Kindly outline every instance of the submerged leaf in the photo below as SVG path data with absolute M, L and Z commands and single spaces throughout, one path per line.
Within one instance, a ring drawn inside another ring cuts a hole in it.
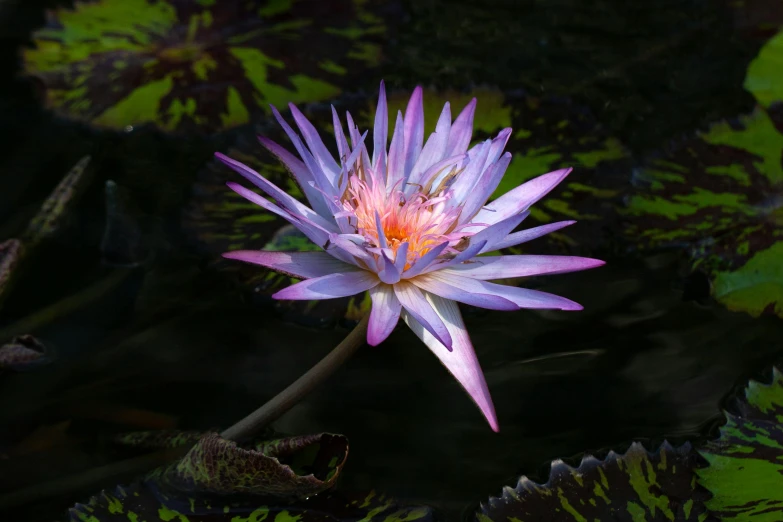
M 89 180 L 85 174 L 91 160 L 89 155 L 80 159 L 63 178 L 54 190 L 44 202 L 36 216 L 30 221 L 25 236 L 25 243 L 28 248 L 32 248 L 38 243 L 56 233 L 60 228 L 69 206 L 73 204 L 80 192 L 84 190 Z
M 150 122 L 165 130 L 219 130 L 247 123 L 269 113 L 268 104 L 317 101 L 335 97 L 344 85 L 352 85 L 366 77 L 366 69 L 378 64 L 381 52 L 377 36 L 385 33 L 384 19 L 376 14 L 386 2 L 298 0 L 281 0 L 264 4 L 240 0 L 204 1 L 178 0 L 101 0 L 94 2 L 76 2 L 73 9 L 59 8 L 49 13 L 49 24 L 32 35 L 36 46 L 23 52 L 25 72 L 40 78 L 45 85 L 48 106 L 69 117 L 116 129 Z
M 244 449 L 214 433 L 203 436 L 179 462 L 155 472 L 150 477 L 166 488 L 180 493 L 225 495 L 234 494 L 303 498 L 325 490 L 333 485 L 345 463 L 348 453 L 348 443 L 346 438 L 340 435 L 325 434 L 295 437 L 263 443 L 252 449 Z
M 783 265 L 780 261 L 783 250 L 783 141 L 783 111 L 758 108 L 752 114 L 731 122 L 723 122 L 681 144 L 662 157 L 648 162 L 636 175 L 637 188 L 628 200 L 626 235 L 641 248 L 689 245 L 694 267 L 712 276 L 712 295 L 732 310 L 745 311 L 755 316 L 769 310 L 783 318 Z
M 720 437 L 699 450 L 708 463 L 708 467 L 698 470 L 699 483 L 713 493 L 713 498 L 706 502 L 708 508 L 724 521 L 775 521 L 783 519 L 783 415 L 783 373 L 777 368 L 772 368 L 772 382 L 768 384 L 751 380 L 741 394 L 735 399 L 726 412 L 726 424 L 720 429 Z
M 251 522 L 338 522 L 342 521 L 385 522 L 432 522 L 434 518 L 431 508 L 416 506 L 402 506 L 392 499 L 373 491 L 364 494 L 326 493 L 295 503 L 287 504 L 278 500 L 266 499 L 251 501 L 231 501 L 227 499 L 204 500 L 196 498 L 186 499 L 182 507 L 175 509 L 171 507 L 167 496 L 147 486 L 134 485 L 126 487 L 118 487 L 112 492 L 103 491 L 85 504 L 77 504 L 69 510 L 69 522 Z
M 10 239 L 0 243 L 0 305 L 14 277 L 14 273 L 17 268 L 23 252 L 23 247 L 21 242 L 16 239 Z
M 611 451 L 603 461 L 587 455 L 578 468 L 572 468 L 559 460 L 553 462 L 549 480 L 546 484 L 538 484 L 523 476 L 515 489 L 505 488 L 502 497 L 490 499 L 477 515 L 478 522 L 529 522 L 561 520 L 593 521 L 624 520 L 637 522 L 646 521 L 703 521 L 708 517 L 703 502 L 708 494 L 695 486 L 693 467 L 698 457 L 688 443 L 676 449 L 665 442 L 655 453 L 649 453 L 640 443 L 634 443 L 623 456 Z

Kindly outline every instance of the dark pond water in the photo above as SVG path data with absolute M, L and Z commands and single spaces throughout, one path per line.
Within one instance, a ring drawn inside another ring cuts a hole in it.
M 150 429 L 208 429 L 228 426 L 293 381 L 347 334 L 346 325 L 308 326 L 252 297 L 183 224 L 197 178 L 215 150 L 224 150 L 252 125 L 231 131 L 167 135 L 143 124 L 130 132 L 101 131 L 44 110 L 40 86 L 21 75 L 18 48 L 30 45 L 30 32 L 44 23 L 44 10 L 57 2 L 4 2 L 2 8 L 0 60 L 0 239 L 18 237 L 61 177 L 85 154 L 92 155 L 91 181 L 59 231 L 29 256 L 0 313 L 0 343 L 20 334 L 33 334 L 53 352 L 51 363 L 29 372 L 0 374 L 0 495 L 100 468 L 122 458 L 107 439 L 119 432 Z M 603 238 L 593 246 L 590 235 L 575 250 L 608 260 L 602 269 L 535 280 L 534 287 L 570 297 L 586 307 L 580 313 L 463 311 L 497 408 L 501 431 L 493 434 L 462 390 L 409 330 L 401 326 L 378 348 L 365 347 L 329 381 L 273 425 L 277 431 L 294 434 L 329 431 L 349 436 L 351 454 L 340 487 L 382 490 L 404 501 L 434 505 L 456 520 L 524 473 L 545 481 L 549 460 L 626 447 L 631 440 L 680 442 L 706 436 L 719 420 L 721 400 L 731 388 L 779 357 L 783 326 L 778 317 L 731 312 L 710 298 L 708 277 L 691 272 L 686 247 L 638 251 L 622 240 L 617 219 L 607 219 L 584 227 Z M 620 0 L 442 2 L 418 0 L 391 5 L 381 64 L 341 87 L 348 97 L 373 97 L 381 77 L 391 89 L 408 90 L 417 84 L 462 92 L 484 86 L 512 96 L 566 99 L 628 148 L 628 160 L 612 171 L 623 179 L 649 155 L 711 123 L 751 111 L 756 102 L 742 87 L 746 69 L 769 35 L 724 1 L 670 0 L 630 4 Z M 56 487 L 9 509 L 9 520 L 56 520 L 76 501 L 128 477 L 99 477 L 87 483 Z M 119 216 L 107 221 L 106 183 L 110 179 L 121 189 Z M 564 251 L 544 241 L 531 247 L 532 254 Z

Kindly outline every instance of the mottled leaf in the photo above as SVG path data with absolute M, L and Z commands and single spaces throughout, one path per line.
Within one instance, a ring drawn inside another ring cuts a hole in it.
M 0 243 L 0 306 L 7 292 L 14 277 L 15 272 L 17 268 L 23 252 L 23 247 L 21 242 L 16 239 L 10 239 Z
M 135 485 L 126 487 L 119 487 L 110 492 L 104 491 L 92 498 L 85 504 L 77 504 L 69 510 L 69 522 L 263 522 L 336 522 L 340 521 L 385 522 L 431 522 L 434 518 L 431 508 L 417 506 L 402 506 L 392 499 L 372 491 L 364 494 L 326 493 L 295 503 L 287 504 L 278 500 L 230 501 L 226 499 L 205 500 L 197 498 L 186 499 L 175 508 L 171 507 L 171 498 L 149 486 Z
M 783 519 L 783 372 L 773 367 L 771 384 L 751 380 L 726 411 L 726 424 L 721 428 L 719 438 L 707 444 L 699 450 L 710 466 L 697 470 L 699 483 L 713 493 L 713 498 L 706 503 L 708 508 L 723 520 L 730 521 L 772 522 Z
M 507 148 L 513 155 L 512 161 L 493 197 L 497 197 L 536 176 L 562 168 L 573 167 L 573 172 L 543 199 L 531 208 L 531 214 L 522 227 L 529 227 L 564 220 L 578 220 L 578 223 L 542 238 L 552 249 L 585 253 L 609 246 L 615 239 L 613 231 L 617 220 L 617 208 L 627 181 L 630 164 L 629 154 L 621 143 L 609 134 L 598 124 L 589 111 L 565 100 L 535 97 L 523 94 L 507 96 L 507 102 L 512 108 L 512 121 L 513 133 Z M 516 253 L 527 252 L 524 247 L 510 249 Z
M 30 335 L 16 336 L 7 344 L 0 346 L 0 370 L 5 369 L 17 371 L 22 371 L 31 369 L 50 362 L 51 360 L 51 355 L 45 346 L 37 339 Z
M 114 441 L 122 445 L 147 449 L 157 449 L 174 448 L 198 442 L 205 433 L 200 431 L 162 430 L 154 430 L 152 431 L 141 431 L 128 433 L 116 436 Z
M 69 207 L 73 205 L 78 195 L 85 189 L 89 179 L 85 174 L 88 170 L 87 168 L 91 160 L 91 156 L 84 156 L 74 165 L 44 202 L 39 211 L 29 224 L 24 237 L 25 245 L 31 250 L 39 242 L 55 234 L 60 228 Z
M 635 176 L 636 188 L 628 199 L 626 236 L 641 247 L 689 246 L 694 267 L 712 276 L 712 295 L 732 310 L 745 311 L 755 316 L 769 310 L 783 318 L 783 269 L 780 261 L 783 250 L 783 166 L 781 162 L 783 150 L 783 110 L 758 108 L 751 114 L 730 122 L 722 122 L 673 148 L 665 154 L 648 162 Z
M 262 443 L 251 449 L 244 449 L 214 433 L 203 436 L 183 458 L 171 466 L 154 472 L 150 478 L 178 493 L 227 495 L 232 494 L 249 494 L 262 496 L 295 497 L 303 498 L 320 492 L 332 486 L 340 473 L 348 454 L 348 442 L 344 436 L 327 434 L 297 437 Z
M 578 468 L 572 468 L 559 460 L 553 462 L 549 480 L 546 484 L 538 484 L 523 476 L 515 488 L 505 488 L 500 498 L 490 498 L 477 515 L 478 522 L 597 521 L 707 521 L 707 514 L 703 502 L 708 495 L 704 490 L 696 486 L 693 468 L 698 457 L 688 443 L 676 449 L 665 442 L 655 453 L 649 453 L 640 443 L 634 443 L 623 456 L 611 451 L 603 461 L 587 455 Z
M 379 63 L 385 26 L 381 14 L 387 2 L 298 0 L 278 0 L 260 3 L 241 0 L 101 0 L 94 2 L 76 2 L 73 9 L 59 8 L 49 13 L 47 26 L 33 33 L 34 46 L 23 53 L 25 71 L 41 79 L 45 85 L 47 105 L 65 116 L 116 129 L 150 122 L 165 130 L 217 130 L 243 124 L 269 114 L 268 104 L 282 105 L 288 102 L 309 102 L 335 97 L 345 85 L 353 86 L 368 75 L 366 69 Z

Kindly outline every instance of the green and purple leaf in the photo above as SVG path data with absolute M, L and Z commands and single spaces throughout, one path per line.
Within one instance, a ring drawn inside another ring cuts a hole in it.
M 110 492 L 104 491 L 92 498 L 85 504 L 77 504 L 69 510 L 69 522 L 262 522 L 357 522 L 431 522 L 435 519 L 431 508 L 417 506 L 402 506 L 392 499 L 373 491 L 362 494 L 350 494 L 329 492 L 295 503 L 288 503 L 272 499 L 236 501 L 225 499 L 210 499 L 188 498 L 176 509 L 169 507 L 171 499 L 153 488 L 141 485 L 133 485 L 126 487 L 119 487 Z
M 713 496 L 705 505 L 723 521 L 773 522 L 783 519 L 783 372 L 773 367 L 771 382 L 767 384 L 751 380 L 729 405 L 726 412 L 726 424 L 721 428 L 719 438 L 707 444 L 699 450 L 710 466 L 697 470 L 699 484 L 709 490 Z
M 265 3 L 236 0 L 101 0 L 94 2 L 76 2 L 73 9 L 59 8 L 49 13 L 49 25 L 33 33 L 34 47 L 23 50 L 24 72 L 40 79 L 46 87 L 46 103 L 50 108 L 67 117 L 115 129 L 148 123 L 169 131 L 201 130 L 209 132 L 241 125 L 269 115 L 268 104 L 283 105 L 289 102 L 311 102 L 333 98 L 346 86 L 355 87 L 380 60 L 382 36 L 386 30 L 381 14 L 386 2 L 298 0 L 281 0 Z
M 709 517 L 703 504 L 708 495 L 703 489 L 696 487 L 694 469 L 698 456 L 688 443 L 675 449 L 666 442 L 652 454 L 640 444 L 635 442 L 623 456 L 611 451 L 603 461 L 587 455 L 578 468 L 572 468 L 561 461 L 553 461 L 549 481 L 545 484 L 538 484 L 523 476 L 514 489 L 505 488 L 500 498 L 491 498 L 476 515 L 477 522 L 540 522 L 557 520 L 570 521 L 602 521 L 617 520 L 638 522 L 647 521 L 705 521 Z
M 659 158 L 651 161 L 637 173 L 635 190 L 628 200 L 626 236 L 641 248 L 688 247 L 694 268 L 711 275 L 713 297 L 731 309 L 757 315 L 767 311 L 783 318 L 783 268 L 780 262 L 783 251 L 783 167 L 781 161 L 783 150 L 783 110 L 757 107 L 754 113 L 732 122 L 722 122 L 684 142 Z
M 168 467 L 155 471 L 149 478 L 167 490 L 191 495 L 198 494 L 226 495 L 235 494 L 304 498 L 332 487 L 346 461 L 348 453 L 348 440 L 340 435 L 325 434 L 295 437 L 261 443 L 248 450 L 213 433 L 202 436 L 182 459 Z

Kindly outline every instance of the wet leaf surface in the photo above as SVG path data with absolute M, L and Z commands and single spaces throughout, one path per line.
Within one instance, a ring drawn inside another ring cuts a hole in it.
M 41 79 L 46 86 L 47 105 L 65 116 L 116 129 L 147 123 L 170 131 L 217 130 L 244 124 L 269 115 L 268 104 L 283 105 L 289 102 L 309 102 L 332 98 L 346 86 L 352 86 L 381 61 L 380 37 L 386 33 L 383 16 L 388 2 L 365 2 L 357 0 L 317 1 L 276 1 L 263 4 L 238 0 L 193 2 L 188 0 L 103 0 L 96 2 L 76 2 L 73 9 L 62 7 L 48 13 L 48 24 L 33 34 L 34 48 L 24 50 L 24 71 Z
M 572 468 L 561 461 L 554 461 L 547 484 L 538 484 L 523 476 L 515 488 L 505 488 L 500 498 L 490 498 L 477 515 L 478 522 L 529 522 L 558 520 L 643 521 L 707 521 L 707 514 L 703 502 L 709 495 L 695 484 L 693 468 L 698 456 L 688 443 L 676 449 L 665 442 L 657 451 L 650 453 L 639 443 L 634 443 L 623 456 L 611 451 L 603 461 L 587 455 L 578 468 Z
M 710 465 L 698 471 L 699 484 L 708 489 L 714 497 L 706 503 L 708 508 L 725 521 L 749 521 L 756 522 L 780 520 L 783 515 L 783 491 L 781 487 L 783 468 L 781 461 L 783 457 L 783 374 L 777 367 L 773 367 L 771 382 L 761 382 L 753 380 L 729 402 L 725 413 L 726 423 L 720 428 L 720 436 L 699 450 Z
M 135 485 L 126 487 L 119 487 L 110 492 L 105 491 L 94 497 L 87 504 L 78 504 L 69 510 L 69 522 L 126 522 L 130 520 L 149 522 L 169 522 L 173 520 L 180 522 L 259 522 L 265 520 L 276 522 L 332 522 L 343 521 L 386 522 L 431 522 L 434 518 L 431 508 L 412 506 L 401 506 L 394 500 L 374 492 L 362 494 L 346 494 L 338 492 L 329 492 L 298 503 L 287 504 L 278 500 L 232 501 L 217 499 L 206 501 L 186 498 L 183 505 L 176 509 L 169 507 L 173 500 L 162 493 L 145 486 Z
M 296 437 L 261 443 L 250 449 L 244 449 L 216 434 L 207 434 L 202 437 L 179 462 L 155 472 L 150 476 L 165 488 L 179 493 L 224 495 L 233 494 L 303 498 L 326 490 L 334 484 L 345 462 L 348 452 L 348 441 L 344 436 L 327 434 Z

